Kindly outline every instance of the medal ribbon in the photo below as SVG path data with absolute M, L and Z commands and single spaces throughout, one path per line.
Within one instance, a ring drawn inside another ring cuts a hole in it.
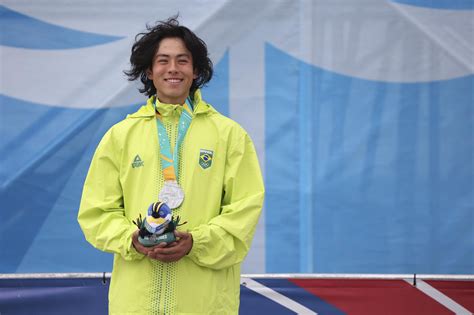
M 178 133 L 173 154 L 171 152 L 171 143 L 165 128 L 161 120 L 161 116 L 156 119 L 158 132 L 158 138 L 160 149 L 161 166 L 165 181 L 172 180 L 177 181 L 178 175 L 179 148 L 183 141 L 192 120 L 193 115 L 192 104 L 188 98 L 187 98 L 182 110 L 178 124 Z M 155 113 L 156 111 L 156 100 L 155 101 Z

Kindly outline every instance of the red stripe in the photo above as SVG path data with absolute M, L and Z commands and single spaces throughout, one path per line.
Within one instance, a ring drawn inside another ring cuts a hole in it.
M 424 281 L 444 294 L 474 314 L 474 281 L 455 281 L 433 280 L 426 280 Z
M 356 315 L 405 314 L 434 314 L 441 315 L 454 313 L 403 280 L 364 280 L 346 279 L 328 280 L 306 279 L 290 279 L 290 281 L 301 287 L 347 313 Z

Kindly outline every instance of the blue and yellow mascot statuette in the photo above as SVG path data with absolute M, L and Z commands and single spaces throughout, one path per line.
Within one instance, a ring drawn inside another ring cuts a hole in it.
M 174 233 L 175 228 L 186 223 L 179 224 L 180 218 L 178 215 L 175 219 L 170 208 L 166 203 L 160 202 L 154 202 L 149 206 L 146 218 L 143 221 L 141 214 L 139 216 L 136 221 L 132 221 L 139 229 L 139 235 L 138 239 L 141 244 L 147 247 L 155 246 L 163 242 L 170 243 L 176 241 Z

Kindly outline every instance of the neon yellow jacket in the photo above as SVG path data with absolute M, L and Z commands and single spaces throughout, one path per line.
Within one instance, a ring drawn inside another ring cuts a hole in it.
M 109 313 L 117 314 L 238 314 L 240 287 L 240 266 L 249 249 L 263 203 L 264 187 L 254 146 L 247 133 L 236 123 L 220 114 L 202 99 L 199 90 L 195 95 L 194 116 L 181 148 L 179 182 L 185 192 L 185 198 L 181 207 L 172 211 L 188 223 L 178 229 L 191 231 L 193 238 L 193 247 L 189 254 L 176 263 L 164 263 L 148 258 L 137 252 L 131 244 L 131 235 L 137 228 L 132 222 L 140 213 L 145 217 L 148 206 L 157 199 L 163 180 L 160 164 L 156 121 L 152 98 L 136 112 L 111 128 L 102 139 L 94 155 L 84 186 L 78 220 L 87 240 L 98 249 L 115 254 L 109 296 Z M 199 162 L 202 150 L 213 151 L 210 167 L 201 166 Z

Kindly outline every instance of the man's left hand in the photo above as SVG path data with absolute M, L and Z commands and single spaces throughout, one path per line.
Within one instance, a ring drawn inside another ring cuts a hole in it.
M 174 242 L 165 247 L 157 246 L 148 252 L 148 257 L 164 262 L 174 262 L 180 260 L 181 258 L 189 253 L 193 245 L 193 241 L 192 234 L 187 232 L 183 232 L 175 230 L 174 233 L 177 239 L 178 240 Z

